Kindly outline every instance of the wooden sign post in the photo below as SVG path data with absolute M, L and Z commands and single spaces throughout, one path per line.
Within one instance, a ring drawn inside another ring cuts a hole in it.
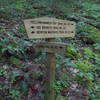
M 55 53 L 48 53 L 47 56 L 46 65 L 47 63 L 47 71 L 46 72 L 47 76 L 46 83 L 46 93 L 45 100 L 55 100 L 55 91 L 53 87 L 53 86 L 55 79 L 55 74 L 56 70 L 55 72 L 56 58 Z M 52 39 L 47 39 L 47 43 L 48 42 L 52 41 Z
M 45 38 L 48 40 L 45 42 L 41 42 L 37 44 L 34 46 L 36 50 L 36 51 L 41 52 L 47 52 L 47 60 L 46 58 L 47 71 L 46 88 L 46 98 L 44 99 L 49 100 L 55 100 L 55 91 L 53 87 L 53 84 L 55 80 L 55 72 L 56 58 L 55 54 L 57 53 L 58 54 L 64 54 L 66 51 L 66 44 L 60 43 L 58 43 L 52 42 L 52 38 L 65 37 L 74 37 L 75 35 L 75 22 L 71 21 L 62 20 L 54 18 L 44 17 L 43 18 L 39 18 L 33 19 L 24 20 L 24 22 L 28 35 L 29 38 L 32 39 Z

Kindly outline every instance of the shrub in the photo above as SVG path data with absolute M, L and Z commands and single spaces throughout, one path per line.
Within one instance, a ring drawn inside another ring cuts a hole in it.
M 93 51 L 88 48 L 84 48 L 83 51 L 85 55 L 89 57 L 93 57 L 94 53 L 92 52 Z
M 67 56 L 73 59 L 80 57 L 80 55 L 77 50 L 74 46 L 69 46 L 68 45 L 67 50 L 66 56 Z
M 76 63 L 76 67 L 81 71 L 85 71 L 86 72 L 91 70 L 93 66 L 90 62 L 87 61 L 81 62 L 82 61 Z

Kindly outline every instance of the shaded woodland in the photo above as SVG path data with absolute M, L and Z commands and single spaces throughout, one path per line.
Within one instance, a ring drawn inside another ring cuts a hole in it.
M 58 42 L 65 43 L 67 44 L 66 50 L 66 54 L 62 56 L 60 55 L 56 55 L 57 60 L 56 65 L 56 78 L 55 83 L 52 85 L 56 92 L 56 100 L 100 100 L 100 1 L 98 0 L 0 0 L 0 100 L 44 100 L 45 94 L 45 86 L 46 72 L 45 74 L 46 67 L 45 65 L 46 53 L 38 53 L 34 50 L 32 46 L 40 41 L 45 41 L 45 39 L 30 40 L 27 36 L 26 30 L 23 21 L 25 19 L 30 19 L 47 16 L 48 17 L 53 17 L 66 20 L 75 21 L 77 25 L 76 30 L 76 36 L 73 38 L 60 38 L 54 39 Z

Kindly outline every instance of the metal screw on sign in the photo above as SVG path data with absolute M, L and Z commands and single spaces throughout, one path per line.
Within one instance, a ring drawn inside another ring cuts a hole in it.
M 42 52 L 47 52 L 47 60 L 46 58 L 47 62 L 46 61 L 47 68 L 47 72 L 46 89 L 46 96 L 45 100 L 55 100 L 55 91 L 53 87 L 52 87 L 55 80 L 55 68 L 56 60 L 55 53 L 60 54 L 64 54 L 66 50 L 66 44 L 62 43 L 58 43 L 52 42 L 53 38 L 56 38 L 61 37 L 59 38 L 68 37 L 74 37 L 75 35 L 75 22 L 66 20 L 56 19 L 57 18 L 41 17 L 43 18 L 39 18 L 24 20 L 24 22 L 28 36 L 30 39 L 34 39 L 45 38 L 46 40 L 46 42 L 41 42 L 35 45 L 34 48 L 37 50 L 35 51 Z

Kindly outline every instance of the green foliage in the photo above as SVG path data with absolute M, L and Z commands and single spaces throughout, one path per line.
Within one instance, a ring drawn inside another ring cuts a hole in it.
M 1 68 L 0 69 L 0 76 L 3 76 L 7 74 L 7 71 L 5 69 Z
M 45 100 L 45 94 L 43 93 L 39 93 L 39 98 L 40 96 L 41 100 Z
M 18 90 L 11 90 L 10 93 L 10 97 L 15 100 L 21 100 L 21 92 Z
M 86 24 L 83 22 L 79 22 L 77 25 L 77 29 L 78 27 L 77 33 L 81 34 L 83 36 L 88 36 L 89 33 L 90 35 L 90 30 L 93 28 L 95 28 L 90 25 Z
M 16 81 L 16 77 L 21 76 L 20 73 L 16 72 L 14 73 L 10 73 L 9 78 L 11 83 L 17 82 Z
M 20 26 L 19 27 L 19 32 L 22 33 L 26 33 L 26 30 L 24 26 L 22 25 Z
M 77 65 L 76 68 L 77 68 L 81 71 L 76 74 L 76 79 L 78 83 L 84 86 L 88 89 L 92 89 L 95 85 L 95 80 L 94 82 L 95 78 L 96 72 L 95 73 L 91 70 L 95 70 L 96 69 L 93 69 L 97 67 L 91 63 L 87 61 L 84 61 L 84 64 L 82 60 L 81 62 L 77 62 L 76 65 Z
M 25 58 L 23 59 L 25 59 L 26 55 L 25 57 L 25 52 L 23 51 L 25 51 L 22 45 L 24 43 L 19 42 L 21 43 L 18 42 L 20 41 L 14 40 L 10 37 L 11 38 L 4 39 L 0 39 L 0 56 L 4 56 L 7 55 L 5 56 L 9 58 L 11 55 L 21 59 Z M 20 44 L 20 45 L 19 46 L 19 44 Z M 9 57 L 9 55 L 10 55 L 10 56 Z
M 100 53 L 99 53 L 94 55 L 94 59 L 96 60 L 97 64 L 100 64 L 99 60 L 100 62 Z
M 92 87 L 92 89 L 89 89 L 90 91 L 89 99 L 94 100 L 94 99 L 99 100 L 100 96 L 100 84 L 96 83 L 95 86 Z
M 98 43 L 97 43 L 93 45 L 94 49 L 96 50 L 100 50 L 100 44 Z
M 86 24 L 83 22 L 79 22 L 77 28 L 78 26 L 78 28 L 77 32 L 83 36 L 84 36 L 83 39 L 84 41 L 89 42 L 100 42 L 100 30 L 88 24 Z
M 94 81 L 93 83 L 94 78 L 93 74 L 89 72 L 79 72 L 76 76 L 76 80 L 81 84 L 87 87 L 88 88 L 92 88 L 93 85 L 94 87 Z
M 41 72 L 35 72 L 37 73 L 33 73 L 32 76 L 33 79 L 38 79 L 42 77 L 43 75 L 43 73 Z
M 26 2 L 26 0 L 19 0 L 21 1 L 17 0 L 16 3 L 16 5 L 14 5 L 17 11 L 18 10 L 24 10 L 24 6 Z
M 93 68 L 93 64 L 89 63 L 91 62 L 85 61 L 84 62 L 82 61 L 78 62 L 75 64 L 77 65 L 76 68 L 77 68 L 81 71 L 85 71 L 85 72 L 89 71 Z
M 12 84 L 14 84 L 18 82 L 18 87 L 20 88 L 21 92 L 25 94 L 26 93 L 27 93 L 29 89 L 28 85 L 29 86 L 28 84 L 29 76 L 26 76 L 21 73 L 16 71 L 17 72 L 14 72 L 9 75 L 9 79 Z
M 69 58 L 76 59 L 80 57 L 80 55 L 77 50 L 74 46 L 69 46 L 67 47 L 66 56 L 68 56 Z
M 57 96 L 56 100 L 69 100 L 67 97 L 59 96 Z
M 89 25 L 86 25 L 84 24 L 85 26 L 81 26 L 84 27 L 84 28 L 81 30 L 82 31 L 81 33 L 83 34 L 85 37 L 83 37 L 83 39 L 85 42 L 94 42 L 94 43 L 100 42 L 100 31 L 97 28 L 94 27 Z M 85 28 L 86 27 L 86 28 Z
M 18 49 L 15 47 L 11 45 L 6 45 L 8 46 L 2 46 L 1 51 L 2 55 L 3 54 L 6 52 L 8 52 L 12 54 L 13 53 L 17 53 Z
M 100 42 L 100 31 L 98 29 L 94 28 L 89 31 L 92 33 L 88 35 L 87 39 L 90 41 L 96 42 Z
M 10 57 L 9 61 L 12 66 L 17 67 L 22 67 L 21 61 L 18 59 L 12 56 L 13 57 Z
M 70 85 L 66 82 L 68 81 L 60 80 L 62 81 L 56 81 L 53 85 L 54 90 L 55 88 L 56 93 L 58 93 L 58 94 L 62 92 L 64 88 L 66 88 Z
M 19 85 L 20 88 L 23 93 L 27 93 L 29 89 L 27 81 L 21 81 Z
M 93 51 L 91 49 L 87 48 L 83 48 L 84 55 L 88 57 L 93 57 L 94 55 Z

